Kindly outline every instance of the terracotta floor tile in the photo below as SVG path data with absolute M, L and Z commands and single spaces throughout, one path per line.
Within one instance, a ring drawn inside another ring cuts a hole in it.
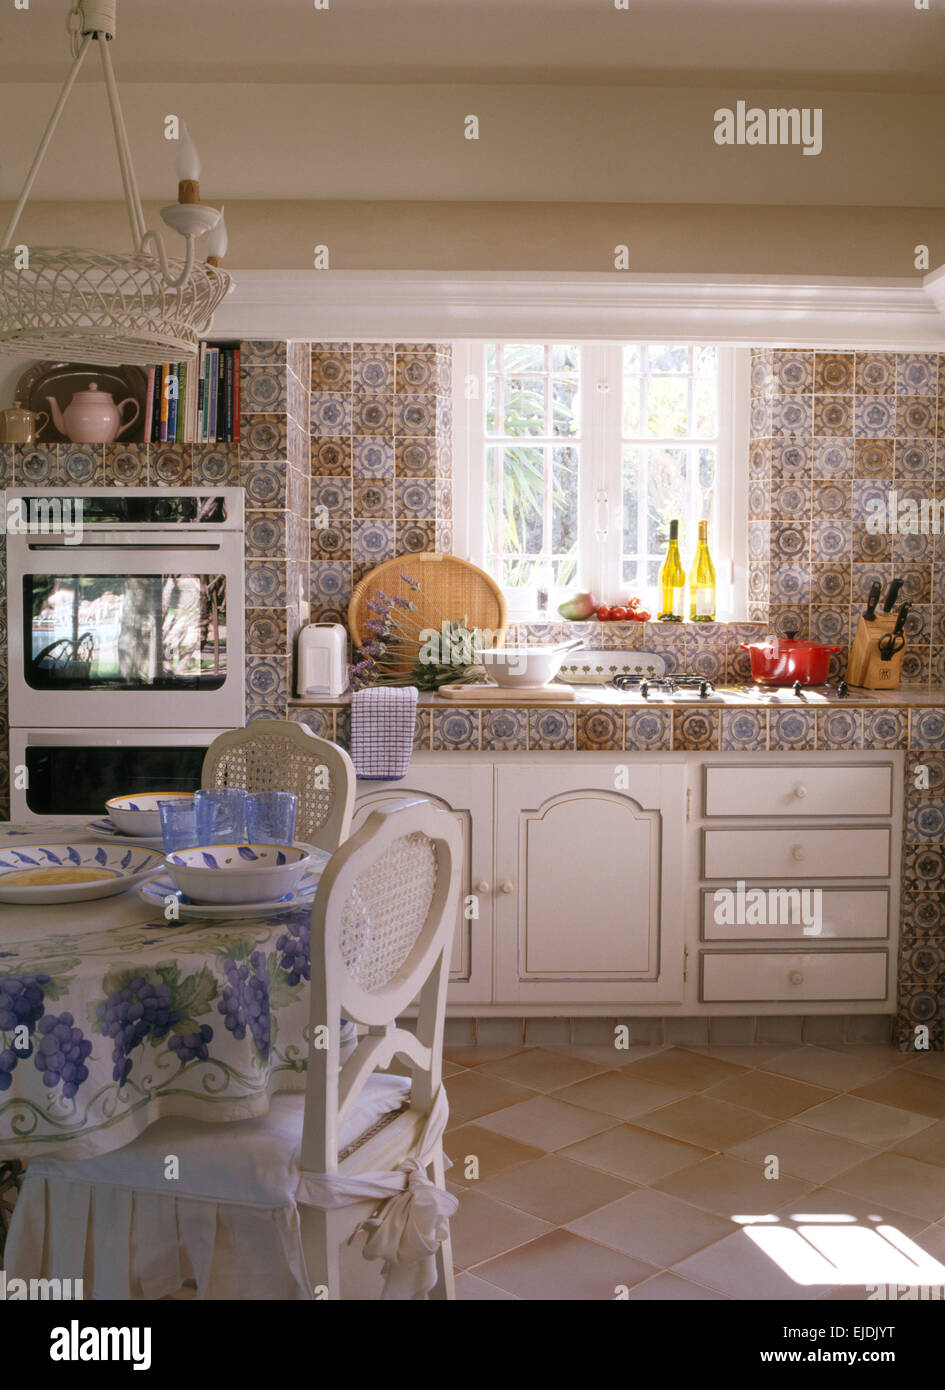
M 931 1224 L 945 1218 L 945 1170 L 904 1155 L 888 1153 L 875 1156 L 848 1170 L 832 1181 L 832 1186 L 873 1201 L 887 1202 L 899 1210 L 923 1218 Z
M 484 1074 L 498 1077 L 506 1081 L 544 1092 L 551 1092 L 603 1070 L 601 1065 L 546 1048 L 535 1048 L 530 1051 L 485 1065 L 480 1070 Z
M 857 1087 L 853 1093 L 861 1098 L 893 1106 L 937 1119 L 945 1118 L 945 1080 L 910 1069 L 899 1069 L 891 1074 Z
M 878 1226 L 888 1226 L 910 1240 L 915 1240 L 928 1225 L 924 1219 L 902 1211 L 890 1203 L 842 1191 L 834 1183 L 810 1190 L 798 1199 L 791 1200 L 779 1209 L 778 1217 L 783 1224 L 795 1227 L 810 1223 L 810 1218 L 842 1218 L 840 1224 L 852 1224 L 874 1229 Z
M 731 1233 L 731 1222 L 651 1189 L 640 1189 L 568 1224 L 568 1229 L 645 1261 L 659 1268 L 664 1268 Z
M 724 1080 L 741 1074 L 746 1069 L 719 1058 L 678 1048 L 670 1048 L 652 1056 L 630 1064 L 625 1070 L 636 1078 L 688 1092 L 701 1091 Z
M 858 1060 L 875 1061 L 889 1069 L 908 1064 L 911 1054 L 903 1052 L 891 1044 L 850 1044 L 826 1043 L 822 1045 L 826 1050 L 839 1052 Z
M 613 1302 L 618 1287 L 633 1285 L 657 1272 L 652 1267 L 564 1230 L 556 1230 L 478 1267 L 475 1273 L 524 1299 L 578 1301 L 600 1300 Z
M 612 1127 L 617 1121 L 614 1116 L 605 1116 L 544 1095 L 532 1097 L 522 1103 L 481 1118 L 480 1123 L 485 1127 L 514 1139 L 537 1145 L 546 1151 L 551 1152 Z
M 457 1273 L 455 1279 L 456 1301 L 518 1301 L 516 1296 L 468 1272 Z
M 932 1123 L 929 1118 L 904 1109 L 881 1104 L 848 1094 L 839 1096 L 800 1114 L 797 1123 L 877 1148 L 884 1148 L 920 1132 Z
M 717 1044 L 704 1046 L 690 1045 L 687 1050 L 719 1060 L 750 1068 L 763 1068 L 776 1057 L 791 1049 L 792 1044 Z
M 491 1198 L 555 1224 L 564 1224 L 627 1195 L 634 1189 L 632 1185 L 615 1177 L 556 1156 L 548 1155 L 490 1178 L 483 1184 L 482 1191 Z
M 832 1282 L 813 1284 L 802 1283 L 755 1243 L 746 1232 L 740 1230 L 704 1250 L 673 1265 L 673 1273 L 715 1289 L 731 1298 L 756 1301 L 781 1300 L 815 1300 L 830 1290 Z
M 832 1097 L 837 1092 L 758 1068 L 742 1076 L 732 1078 L 710 1088 L 704 1095 L 743 1106 L 774 1118 L 786 1120 Z
M 727 1218 L 739 1216 L 759 1216 L 775 1212 L 786 1203 L 798 1199 L 813 1186 L 810 1182 L 785 1175 L 775 1181 L 764 1178 L 760 1165 L 747 1163 L 725 1155 L 715 1155 L 670 1175 L 653 1184 L 658 1190 Z
M 626 1123 L 561 1151 L 564 1156 L 613 1174 L 631 1182 L 649 1184 L 670 1173 L 693 1164 L 708 1154 L 706 1149 L 666 1137 Z
M 450 1111 L 449 1125 L 454 1128 L 477 1118 L 517 1104 L 529 1098 L 533 1093 L 524 1088 L 492 1076 L 484 1075 L 478 1070 L 466 1070 L 448 1081 L 446 1088 Z
M 915 1237 L 915 1243 L 930 1254 L 945 1267 L 945 1225 L 937 1224 L 928 1228 Z
M 636 1125 L 711 1150 L 722 1150 L 772 1127 L 771 1118 L 737 1105 L 699 1094 L 679 1100 L 654 1111 L 636 1117 Z
M 503 1059 L 528 1050 L 524 1045 L 466 1045 L 444 1046 L 443 1057 L 464 1068 L 472 1068 Z
M 662 1272 L 631 1288 L 626 1301 L 728 1301 L 725 1295 L 666 1271 Z
M 477 1125 L 467 1124 L 445 1132 L 443 1142 L 444 1150 L 454 1164 L 448 1171 L 452 1181 L 467 1187 L 476 1182 L 481 1182 L 509 1168 L 541 1157 L 543 1152 L 540 1148 L 519 1142 Z M 478 1159 L 478 1180 L 465 1177 L 467 1159 L 470 1155 Z
M 856 1048 L 849 1048 L 842 1052 L 816 1046 L 806 1045 L 783 1053 L 766 1065 L 766 1070 L 788 1076 L 839 1092 L 852 1090 L 886 1073 L 892 1064 L 875 1058 L 860 1056 Z
M 945 1122 L 939 1122 L 924 1129 L 915 1135 L 897 1142 L 892 1146 L 895 1151 L 934 1165 L 945 1167 Z
M 911 1071 L 916 1071 L 934 1076 L 945 1080 L 945 1052 L 930 1053 L 905 1053 L 907 1069 Z
M 450 1227 L 454 1268 L 458 1270 L 477 1264 L 536 1238 L 551 1229 L 550 1224 L 524 1212 L 492 1200 L 477 1190 L 468 1190 L 461 1195 L 458 1211 L 451 1218 Z
M 659 1086 L 631 1075 L 625 1071 L 612 1071 L 590 1077 L 553 1093 L 555 1098 L 627 1120 L 644 1111 L 655 1109 L 678 1099 L 685 1093 L 671 1087 Z
M 745 1161 L 763 1165 L 769 1155 L 777 1156 L 781 1173 L 820 1184 L 828 1182 L 838 1174 L 875 1154 L 875 1150 L 843 1138 L 794 1123 L 783 1123 L 747 1140 L 730 1146 L 729 1153 Z

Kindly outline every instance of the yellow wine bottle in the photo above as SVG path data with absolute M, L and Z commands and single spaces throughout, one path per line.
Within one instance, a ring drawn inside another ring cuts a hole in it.
M 690 574 L 690 619 L 695 622 L 714 622 L 716 615 L 716 576 L 707 541 L 707 521 L 701 519 L 698 524 L 698 539 L 697 550 Z
M 678 542 L 678 520 L 674 519 L 670 521 L 670 534 L 666 556 L 660 569 L 658 578 L 659 598 L 658 620 L 670 622 L 682 622 L 684 615 L 685 572 L 682 568 Z

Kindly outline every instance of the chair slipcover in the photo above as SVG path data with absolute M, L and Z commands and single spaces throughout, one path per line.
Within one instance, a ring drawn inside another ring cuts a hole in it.
M 189 1279 L 196 1282 L 198 1299 L 304 1299 L 312 1297 L 304 1263 L 297 1201 L 306 1202 L 298 1170 L 305 1099 L 300 1093 L 273 1096 L 268 1115 L 219 1128 L 209 1123 L 175 1118 L 157 1122 L 128 1147 L 86 1161 L 38 1158 L 29 1165 L 15 1210 L 6 1251 L 7 1277 L 83 1277 L 98 1299 L 161 1298 L 177 1293 Z M 375 1073 L 366 1084 L 341 1132 L 339 1147 L 342 1151 L 404 1105 L 411 1083 L 405 1078 Z M 164 1178 L 168 1155 L 185 1155 L 179 1179 Z M 384 1175 L 393 1183 L 378 1195 L 385 1196 L 405 1185 L 406 1174 Z M 127 1263 L 114 1260 L 115 1245 L 132 1253 Z

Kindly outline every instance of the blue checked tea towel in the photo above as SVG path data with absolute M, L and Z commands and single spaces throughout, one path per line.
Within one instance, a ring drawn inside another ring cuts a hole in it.
M 358 777 L 369 780 L 398 780 L 406 776 L 413 748 L 418 690 L 415 686 L 400 687 L 376 687 L 354 692 L 351 703 L 351 756 Z

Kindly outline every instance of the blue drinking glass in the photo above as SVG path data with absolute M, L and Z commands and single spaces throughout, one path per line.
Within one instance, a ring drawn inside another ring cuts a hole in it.
M 194 797 L 196 820 L 197 843 L 201 845 L 243 843 L 245 838 L 245 810 L 246 792 L 241 788 L 207 788 L 196 791 Z
M 297 794 L 280 791 L 270 792 L 246 793 L 246 821 L 247 838 L 250 844 L 268 844 L 293 845 L 294 839 L 298 800 Z
M 158 801 L 165 855 L 179 849 L 195 847 L 199 842 L 197 836 L 195 804 L 192 798 L 177 798 Z

